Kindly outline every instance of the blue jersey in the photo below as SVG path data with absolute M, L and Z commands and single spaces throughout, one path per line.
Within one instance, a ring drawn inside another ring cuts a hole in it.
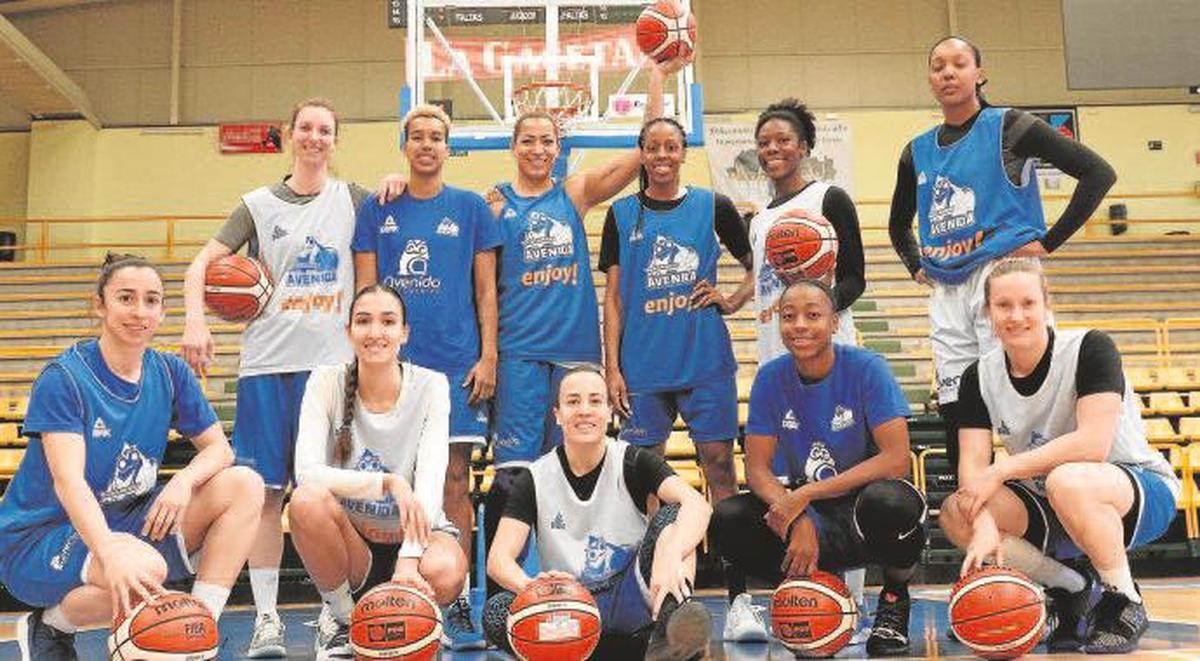
M 937 127 L 913 139 L 910 146 L 917 175 L 917 198 L 922 267 L 931 278 L 947 284 L 962 283 L 978 267 L 1044 235 L 1046 228 L 1036 177 L 1032 173 L 1033 161 L 1027 162 L 1021 185 L 1015 185 L 1009 180 L 1002 161 L 1002 137 L 1005 108 L 986 107 L 982 110 L 967 134 L 951 145 L 944 147 L 937 144 Z
M 358 214 L 352 247 L 355 252 L 375 252 L 378 281 L 396 289 L 404 298 L 410 335 L 402 353 L 416 365 L 443 372 L 468 369 L 480 358 L 480 338 L 474 293 L 473 262 L 477 253 L 495 248 L 501 243 L 497 225 L 483 197 L 466 190 L 445 185 L 439 195 L 426 199 L 413 198 L 407 191 L 390 203 L 381 206 L 376 199 L 365 200 Z
M 537 197 L 521 197 L 506 183 L 497 187 L 506 199 L 500 218 L 503 239 L 498 280 L 499 324 L 498 350 L 501 358 L 558 362 L 575 361 L 600 362 L 600 342 L 598 307 L 590 263 L 586 232 L 575 206 L 560 182 Z
M 688 303 L 696 282 L 703 279 L 715 285 L 721 248 L 714 230 L 714 196 L 711 190 L 690 187 L 682 202 L 669 211 L 656 211 L 643 207 L 636 194 L 618 200 L 613 207 L 619 239 L 620 290 L 622 313 L 620 367 L 631 392 L 653 392 L 688 388 L 736 370 L 729 332 L 716 306 L 692 309 Z
M 48 365 L 34 383 L 25 428 L 30 440 L 19 468 L 0 503 L 0 562 L 9 555 L 8 549 L 21 542 L 25 534 L 68 521 L 68 517 L 54 491 L 41 434 L 51 431 L 81 434 L 85 449 L 85 480 L 108 519 L 133 500 L 153 490 L 171 427 L 190 437 L 210 428 L 218 420 L 190 370 L 178 357 L 147 349 L 144 354 L 140 384 L 127 383 L 112 373 L 103 360 L 95 339 L 71 346 Z
M 884 359 L 875 353 L 856 347 L 834 344 L 835 359 L 832 371 L 819 382 L 808 384 L 802 382 L 791 355 L 781 356 L 761 366 L 752 385 L 746 434 L 773 436 L 778 439 L 774 460 L 774 471 L 794 483 L 818 481 L 845 471 L 878 453 L 870 430 L 886 421 L 911 414 L 908 403 Z

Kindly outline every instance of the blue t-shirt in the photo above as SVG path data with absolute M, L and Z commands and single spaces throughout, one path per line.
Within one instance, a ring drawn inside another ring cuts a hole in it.
M 561 362 L 574 361 L 599 362 L 601 354 L 598 306 L 588 250 L 586 231 L 575 206 L 560 182 L 546 192 L 536 197 L 520 197 L 509 183 L 496 186 L 506 200 L 499 220 L 503 235 L 498 282 L 499 314 L 498 352 L 502 358 Z
M 721 248 L 714 230 L 714 193 L 702 188 L 689 188 L 681 203 L 669 210 L 661 211 L 644 208 L 636 194 L 617 200 L 612 207 L 619 240 L 620 288 L 622 315 L 620 362 L 624 377 L 631 392 L 656 392 L 688 388 L 737 371 L 729 333 L 717 306 L 691 309 L 690 297 L 696 282 L 703 279 L 715 285 Z
M 1002 139 L 1005 108 L 988 107 L 983 109 L 967 134 L 951 145 L 942 146 L 937 143 L 937 127 L 915 138 L 911 144 L 914 168 L 917 174 L 917 199 L 922 267 L 931 278 L 947 284 L 957 284 L 966 280 L 978 267 L 1044 235 L 1046 227 L 1032 158 L 1026 165 L 1021 185 L 1014 185 L 1008 177 L 1002 159 Z
M 502 243 L 497 225 L 484 199 L 474 192 L 445 185 L 436 196 L 426 199 L 413 198 L 406 190 L 398 199 L 382 206 L 374 198 L 364 202 L 358 213 L 352 247 L 355 252 L 376 253 L 378 281 L 399 291 L 405 302 L 410 335 L 402 353 L 415 364 L 446 373 L 469 369 L 480 358 L 480 338 L 473 277 L 474 258 L 477 253 L 493 249 Z
M 819 382 L 806 384 L 800 378 L 791 355 L 780 356 L 759 367 L 751 389 L 746 434 L 777 437 L 774 469 L 777 475 L 787 477 L 792 484 L 831 478 L 878 453 L 871 430 L 886 421 L 911 414 L 908 402 L 884 359 L 873 352 L 856 347 L 834 344 L 835 358 L 832 371 Z
M 218 420 L 190 369 L 179 357 L 148 349 L 144 352 L 141 382 L 129 383 L 114 374 L 103 360 L 97 341 L 87 340 L 69 348 L 48 364 L 33 386 L 24 429 L 30 440 L 19 468 L 0 504 L 0 562 L 9 555 L 7 549 L 22 542 L 26 534 L 69 520 L 54 490 L 42 440 L 43 433 L 56 432 L 80 434 L 85 445 L 85 479 L 106 515 L 154 488 L 171 427 L 186 436 L 194 436 L 213 426 Z

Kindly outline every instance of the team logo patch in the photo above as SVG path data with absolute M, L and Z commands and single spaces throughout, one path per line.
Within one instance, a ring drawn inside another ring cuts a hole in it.
M 607 542 L 603 536 L 592 534 L 587 537 L 585 553 L 585 562 L 579 579 L 585 583 L 603 579 L 622 569 L 629 564 L 635 552 L 635 548 L 631 546 L 627 547 Z
M 561 512 L 557 512 L 550 525 L 551 529 L 564 530 L 567 528 L 564 516 Z
M 383 496 L 377 500 L 355 499 L 339 499 L 349 515 L 372 520 L 368 525 L 372 528 L 372 538 L 379 542 L 381 535 L 396 535 L 399 529 L 398 508 L 392 495 L 385 491 Z M 390 471 L 376 452 L 369 449 L 364 449 L 352 466 L 353 470 L 372 473 L 386 473 Z
M 458 224 L 448 217 L 444 217 L 439 223 L 435 232 L 439 235 L 450 237 L 458 237 L 460 232 Z
M 92 427 L 92 437 L 97 439 L 106 438 L 111 438 L 112 433 L 109 427 L 101 417 L 97 417 Z
M 297 256 L 285 279 L 287 285 L 291 287 L 306 286 L 336 282 L 340 258 L 336 249 L 323 245 L 312 236 L 307 236 L 304 247 Z
M 831 420 L 830 428 L 832 432 L 838 432 L 849 428 L 854 425 L 854 416 L 852 410 L 838 404 L 835 409 L 834 414 Z
M 398 226 L 393 216 L 389 214 L 380 225 L 378 233 L 381 234 L 395 234 L 398 230 Z
M 792 409 L 788 409 L 781 420 L 781 427 L 785 429 L 794 431 L 799 429 L 798 421 Z
M 531 211 L 528 216 L 528 226 L 521 239 L 524 262 L 536 262 L 561 257 L 571 257 L 574 253 L 574 235 L 570 225 L 541 211 Z
M 72 532 L 66 539 L 58 553 L 51 557 L 50 562 L 50 567 L 56 571 L 62 571 L 65 567 L 69 559 L 72 552 L 82 539 L 77 532 Z
M 833 458 L 826 445 L 821 441 L 813 441 L 804 469 L 807 481 L 814 482 L 833 477 L 837 475 L 837 471 Z
M 974 215 L 975 203 L 975 195 L 972 189 L 966 186 L 958 187 L 947 178 L 939 175 L 935 181 L 932 193 L 932 204 L 929 214 L 929 236 L 934 237 L 972 227 L 975 223 Z
M 106 505 L 147 493 L 152 490 L 156 482 L 158 470 L 158 462 L 142 453 L 138 447 L 125 442 L 117 458 L 112 477 L 98 499 L 101 505 Z
M 422 276 L 428 273 L 430 254 L 428 245 L 423 239 L 409 239 L 398 263 L 398 273 L 402 276 Z
M 691 247 L 676 241 L 668 236 L 659 235 L 654 238 L 652 258 L 645 270 L 647 289 L 657 289 L 681 285 L 690 285 L 695 281 L 699 264 L 699 257 L 697 251 Z

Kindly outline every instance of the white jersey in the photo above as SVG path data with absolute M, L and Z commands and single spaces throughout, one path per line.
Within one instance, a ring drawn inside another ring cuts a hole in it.
M 1011 455 L 1032 449 L 1077 429 L 1076 410 L 1077 399 L 1075 378 L 1081 344 L 1087 330 L 1059 330 L 1055 334 L 1049 370 L 1043 383 L 1037 392 L 1028 397 L 1021 395 L 1012 385 L 1003 348 L 998 346 L 979 359 L 978 370 L 980 390 L 994 429 Z M 1112 445 L 1106 461 L 1112 463 L 1138 466 L 1160 475 L 1177 494 L 1179 482 L 1168 462 L 1147 444 L 1145 432 L 1129 381 L 1126 379 L 1121 411 Z M 1045 496 L 1045 475 L 1023 480 L 1028 487 Z
M 355 222 L 355 211 L 347 183 L 329 178 L 319 195 L 304 205 L 281 200 L 265 187 L 250 192 L 242 198 L 254 221 L 260 257 L 269 270 L 275 286 L 274 292 L 260 316 L 250 323 L 243 332 L 239 376 L 249 376 L 310 370 L 314 367 L 348 362 L 353 356 L 345 332 L 354 284 L 353 262 L 350 248 Z
M 816 215 L 822 215 L 824 197 L 831 186 L 828 182 L 814 181 L 809 184 L 798 194 L 776 207 L 763 209 L 750 221 L 749 236 L 753 258 L 755 320 L 758 360 L 759 366 L 788 352 L 781 340 L 777 317 L 777 302 L 786 287 L 766 259 L 765 244 L 767 234 L 785 212 L 800 209 Z M 839 325 L 834 340 L 842 344 L 855 345 L 856 339 L 851 311 L 847 309 L 840 313 Z
M 648 526 L 648 518 L 636 505 L 625 483 L 623 466 L 627 443 L 608 439 L 603 466 L 589 501 L 581 501 L 567 480 L 557 451 L 548 452 L 529 466 L 535 486 L 537 514 L 536 538 L 542 570 L 556 570 L 568 572 L 586 584 L 601 582 L 633 564 Z
M 316 368 L 309 378 L 301 409 L 295 456 L 296 483 L 322 485 L 340 499 L 356 529 L 368 540 L 390 544 L 402 539 L 398 510 L 392 496 L 383 492 L 383 475 L 388 472 L 406 480 L 435 530 L 448 527 L 443 508 L 443 491 L 449 452 L 449 385 L 444 374 L 403 362 L 401 391 L 391 410 L 373 414 L 356 398 L 351 426 L 351 448 L 345 463 L 334 465 L 335 436 L 342 425 L 348 364 Z M 418 544 L 405 540 L 399 554 L 404 557 L 419 557 L 423 551 Z

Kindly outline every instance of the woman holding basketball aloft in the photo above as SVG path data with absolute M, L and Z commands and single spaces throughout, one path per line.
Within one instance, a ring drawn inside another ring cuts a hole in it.
M 1120 354 L 1112 340 L 1099 330 L 1055 330 L 1050 326 L 1048 290 L 1040 265 L 1032 259 L 1004 259 L 995 265 L 983 282 L 984 307 L 1000 345 L 965 368 L 960 387 L 960 489 L 942 504 L 940 522 L 948 537 L 966 553 L 962 572 L 978 567 L 989 557 L 1018 569 L 1046 586 L 1059 622 L 1047 641 L 1051 650 L 1114 654 L 1131 652 L 1148 625 L 1146 609 L 1131 575 L 1125 549 L 1146 545 L 1162 535 L 1173 520 L 1181 483 L 1164 457 L 1148 445 L 1134 392 L 1123 376 Z M 1090 560 L 1099 580 L 1057 561 L 1082 556 Z M 993 433 L 999 437 L 1009 454 L 1005 460 L 991 461 Z
M 889 233 L 894 248 L 916 281 L 933 287 L 929 304 L 930 331 L 940 410 L 947 427 L 947 448 L 951 466 L 957 468 L 957 402 L 959 378 L 967 365 L 996 345 L 982 305 L 982 284 L 993 260 L 1008 255 L 1043 258 L 1063 244 L 1086 221 L 1115 181 L 1115 172 L 1102 158 L 1076 140 L 1064 137 L 1036 117 L 1016 109 L 989 106 L 980 92 L 987 82 L 978 48 L 961 37 L 948 37 L 935 44 L 929 55 L 928 82 L 944 116 L 944 123 L 913 139 L 901 154 L 889 218 Z M 1051 230 L 1047 231 L 1033 166 L 1039 158 L 1079 180 L 1066 208 Z M 919 248 L 911 229 L 914 212 L 918 215 Z
M 396 359 L 408 335 L 404 303 L 394 289 L 376 283 L 359 291 L 350 306 L 348 335 L 356 358 L 348 364 L 317 368 L 308 381 L 301 410 L 296 453 L 296 487 L 289 505 L 289 521 L 294 543 L 322 597 L 327 615 L 319 621 L 315 649 L 318 659 L 350 656 L 347 635 L 355 598 L 387 579 L 416 587 L 444 607 L 458 598 L 467 573 L 467 559 L 456 538 L 459 533 L 446 518 L 441 505 L 449 453 L 449 383 L 443 374 Z
M 839 343 L 852 345 L 857 343 L 850 307 L 865 290 L 864 258 L 858 218 L 854 203 L 843 189 L 825 182 L 806 180 L 801 166 L 815 145 L 815 118 L 805 105 L 790 98 L 768 106 L 758 117 L 755 132 L 759 165 L 772 184 L 773 198 L 767 207 L 754 216 L 749 227 L 749 238 L 753 250 L 757 344 L 759 365 L 788 352 L 780 340 L 776 304 L 787 283 L 774 269 L 766 258 L 766 236 L 770 229 L 783 218 L 792 215 L 823 216 L 833 227 L 838 239 L 837 261 L 831 284 L 835 287 L 839 326 L 835 339 Z
M 485 634 L 501 649 L 509 650 L 505 622 L 512 599 L 532 581 L 518 561 L 532 531 L 536 533 L 536 547 L 542 572 L 566 574 L 580 581 L 597 599 L 602 627 L 600 645 L 593 658 L 691 659 L 708 649 L 710 618 L 704 605 L 689 599 L 694 578 L 697 546 L 701 543 L 711 510 L 701 495 L 674 473 L 661 456 L 605 436 L 612 414 L 607 385 L 597 368 L 582 366 L 570 369 L 559 382 L 553 411 L 563 434 L 563 444 L 537 460 L 515 478 L 488 556 L 488 575 L 504 590 L 489 598 L 484 618 Z M 664 504 L 652 518 L 647 516 L 647 498 L 653 494 Z
M 148 348 L 164 315 L 164 287 L 157 269 L 142 257 L 110 254 L 101 268 L 92 305 L 100 323 L 100 338 L 78 342 L 50 362 L 34 382 L 24 427 L 30 443 L 0 505 L 0 580 L 13 596 L 37 609 L 17 622 L 17 638 L 22 660 L 75 660 L 74 637 L 76 630 L 104 625 L 163 590 L 162 583 L 196 574 L 190 559 L 201 552 L 193 593 L 218 619 L 249 551 L 250 539 L 244 532 L 256 525 L 261 510 L 262 480 L 248 468 L 232 467 L 233 455 L 217 418 L 189 367 L 180 358 Z M 157 483 L 171 428 L 190 439 L 199 452 L 164 484 Z
M 283 625 L 276 611 L 279 567 L 283 549 L 281 518 L 283 495 L 292 480 L 292 461 L 301 401 L 309 372 L 317 366 L 348 363 L 352 355 L 344 330 L 354 282 L 350 245 L 355 225 L 355 210 L 370 194 L 363 188 L 334 179 L 328 169 L 337 144 L 338 120 L 329 102 L 311 99 L 296 105 L 286 135 L 292 150 L 291 172 L 281 182 L 248 192 L 215 237 L 204 246 L 186 271 L 184 286 L 186 322 L 181 351 L 188 363 L 203 374 L 212 358 L 215 347 L 204 317 L 204 282 L 207 265 L 250 244 L 249 252 L 264 262 L 276 287 L 260 315 L 248 324 L 242 336 L 233 444 L 239 463 L 252 467 L 262 476 L 267 489 L 261 521 L 250 557 L 250 577 L 258 618 L 247 655 L 252 658 L 285 655 Z
M 787 287 L 778 302 L 779 333 L 789 353 L 760 366 L 752 385 L 745 443 L 746 476 L 750 491 L 716 503 L 709 534 L 723 558 L 753 577 L 776 584 L 788 576 L 808 573 L 816 567 L 830 572 L 862 567 L 868 563 L 882 564 L 884 581 L 866 648 L 871 657 L 907 654 L 910 601 L 907 587 L 924 546 L 926 505 L 919 491 L 904 479 L 909 473 L 908 403 L 884 359 L 868 350 L 832 341 L 837 328 L 836 293 L 818 280 L 802 280 Z

